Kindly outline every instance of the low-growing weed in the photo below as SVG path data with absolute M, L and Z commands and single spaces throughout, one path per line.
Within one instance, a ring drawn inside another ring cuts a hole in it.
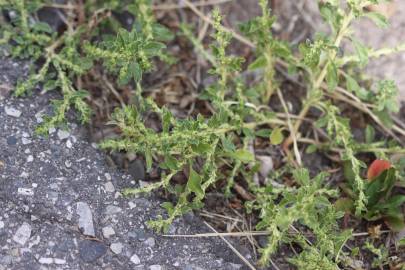
M 17 96 L 28 94 L 39 84 L 44 91 L 60 89 L 63 99 L 54 101 L 54 114 L 38 127 L 38 133 L 46 134 L 49 128 L 63 124 L 68 110 L 74 107 L 83 123 L 90 121 L 92 99 L 82 82 L 87 76 L 97 72 L 116 81 L 113 85 L 119 89 L 131 89 L 131 98 L 116 108 L 108 123 L 118 128 L 120 136 L 102 141 L 101 147 L 110 151 L 122 151 L 143 155 L 148 170 L 158 167 L 161 172 L 160 180 L 140 188 L 129 188 L 122 191 L 126 196 L 162 189 L 177 199 L 163 203 L 164 214 L 149 222 L 149 227 L 166 232 L 173 220 L 191 210 L 204 208 L 205 195 L 213 190 L 224 192 L 224 198 L 234 198 L 240 196 L 235 191 L 235 184 L 251 195 L 243 197 L 246 213 L 257 216 L 256 228 L 269 233 L 266 246 L 261 248 L 260 263 L 266 266 L 282 245 L 299 247 L 286 260 L 299 269 L 337 269 L 349 267 L 353 251 L 347 244 L 356 228 L 343 228 L 343 217 L 351 214 L 355 219 L 377 222 L 385 221 L 394 232 L 404 230 L 404 219 L 401 208 L 405 197 L 397 192 L 404 184 L 404 150 L 402 146 L 405 132 L 390 116 L 400 110 L 396 102 L 397 88 L 391 80 L 380 80 L 371 85 L 359 76 L 370 59 L 404 50 L 405 46 L 373 50 L 353 37 L 352 22 L 364 17 L 371 19 L 379 26 L 387 26 L 387 21 L 383 15 L 369 11 L 366 7 L 383 1 L 373 0 L 319 0 L 319 12 L 330 28 L 329 33 L 317 33 L 314 38 L 295 46 L 276 37 L 271 29 L 276 20 L 271 14 L 267 0 L 258 0 L 263 14 L 241 25 L 240 30 L 243 36 L 225 27 L 220 10 L 215 8 L 209 17 L 205 16 L 188 0 L 183 2 L 213 29 L 209 49 L 189 24 L 182 23 L 177 38 L 186 38 L 198 55 L 210 64 L 209 75 L 214 80 L 196 93 L 198 101 L 207 102 L 208 112 L 194 107 L 188 117 L 179 118 L 168 106 L 159 106 L 157 101 L 148 96 L 144 83 L 145 74 L 153 74 L 157 60 L 160 67 L 174 65 L 175 59 L 167 48 L 176 35 L 154 18 L 151 1 L 145 0 L 123 1 L 92 1 L 83 5 L 83 0 L 73 4 L 57 5 L 46 1 L 0 0 L 0 8 L 8 18 L 8 23 L 1 27 L 0 41 L 12 56 L 31 60 L 38 66 L 27 79 L 18 82 L 15 92 Z M 324 153 L 322 158 L 331 157 L 334 167 L 343 168 L 338 184 L 330 180 L 337 170 L 311 177 L 315 171 L 304 167 L 304 156 L 314 152 Z M 258 176 L 261 165 L 256 155 L 259 147 L 278 149 L 285 157 L 277 167 L 276 177 Z M 43 7 L 61 9 L 65 27 L 64 31 L 57 31 L 47 24 L 36 19 L 35 13 Z M 369 124 L 365 129 L 363 141 L 356 140 L 351 125 L 351 118 L 342 110 L 349 105 L 356 113 L 367 116 Z M 369 173 L 370 180 L 365 179 L 366 160 L 363 153 L 370 153 L 379 158 L 388 158 L 394 154 L 393 165 Z M 283 81 L 306 90 L 295 110 L 300 112 L 293 115 Z M 230 49 L 240 41 L 255 53 L 253 60 L 230 54 Z M 128 11 L 135 20 L 130 26 L 122 24 L 114 14 Z M 386 251 L 373 247 L 371 251 L 379 256 L 372 264 L 377 267 L 385 264 Z M 158 118 L 158 127 L 151 128 L 147 121 L 151 114 Z M 352 52 L 341 52 L 343 43 L 352 47 Z M 247 73 L 254 74 L 255 80 L 247 80 Z M 186 181 L 175 181 L 178 175 L 184 176 Z M 120 93 L 113 91 L 117 98 L 121 100 Z

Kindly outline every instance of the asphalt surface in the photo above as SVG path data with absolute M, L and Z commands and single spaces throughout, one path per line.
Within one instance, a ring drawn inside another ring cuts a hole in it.
M 0 57 L 0 140 L 0 270 L 11 269 L 146 269 L 154 270 L 165 269 L 246 269 L 240 259 L 219 239 L 205 238 L 169 238 L 160 236 L 147 228 L 146 222 L 162 212 L 161 201 L 153 195 L 134 198 L 123 198 L 120 192 L 122 187 L 139 185 L 131 176 L 107 166 L 104 154 L 93 145 L 86 141 L 81 128 L 73 122 L 68 125 L 68 130 L 52 130 L 48 138 L 39 137 L 34 134 L 35 127 L 43 120 L 43 116 L 51 112 L 50 98 L 59 98 L 54 92 L 42 95 L 36 90 L 31 97 L 17 99 L 9 96 L 13 85 L 18 78 L 23 78 L 28 69 L 27 64 Z M 170 229 L 170 234 L 192 234 L 210 231 L 194 214 L 189 214 L 175 222 Z

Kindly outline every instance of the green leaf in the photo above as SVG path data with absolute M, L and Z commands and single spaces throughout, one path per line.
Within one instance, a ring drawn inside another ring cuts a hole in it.
M 318 149 L 316 145 L 312 144 L 313 145 L 310 145 L 307 147 L 305 152 L 308 154 L 311 154 L 317 151 L 317 149 Z
M 224 136 L 224 137 L 221 138 L 223 148 L 225 152 L 234 152 L 236 149 L 236 147 L 232 141 L 228 138 Z
M 133 75 L 134 80 L 135 82 L 139 82 L 142 78 L 142 70 L 139 64 L 137 63 L 139 62 L 133 61 L 131 65 L 131 72 Z
M 396 182 L 395 170 L 396 169 L 392 168 L 387 170 L 382 173 L 376 178 L 366 184 L 365 192 L 368 202 L 368 207 L 374 207 L 381 199 L 386 198 L 390 195 L 390 193 Z
M 373 143 L 373 142 L 375 138 L 375 130 L 371 125 L 367 125 L 365 131 L 365 139 L 366 143 L 370 144 Z
M 270 143 L 273 145 L 278 145 L 282 143 L 284 139 L 284 136 L 282 132 L 282 128 L 276 128 L 271 132 L 270 139 Z
M 43 22 L 36 22 L 33 26 L 33 28 L 35 31 L 47 33 L 49 34 L 53 32 L 52 28 L 47 23 Z
M 384 219 L 387 225 L 392 231 L 397 232 L 401 231 L 405 228 L 405 224 L 403 215 L 399 213 L 397 214 L 392 214 L 384 217 Z
M 329 91 L 332 91 L 337 87 L 338 83 L 338 72 L 335 64 L 331 62 L 328 66 L 327 69 L 326 80 L 328 87 Z
M 390 128 L 392 127 L 394 123 L 388 111 L 384 110 L 385 111 L 374 111 L 375 115 L 379 118 L 384 125 L 385 127 Z
M 352 39 L 355 50 L 358 57 L 361 65 L 364 66 L 368 63 L 368 48 L 362 44 L 362 43 L 355 39 Z
M 172 116 L 170 112 L 170 111 L 165 108 L 163 111 L 162 118 L 162 122 L 163 132 L 165 133 L 169 132 L 169 130 L 171 123 Z
M 336 210 L 344 212 L 348 212 L 349 213 L 353 212 L 355 208 L 354 206 L 354 202 L 352 199 L 348 198 L 341 198 L 337 200 L 334 205 L 336 209 Z
M 201 178 L 194 170 L 190 164 L 190 173 L 189 178 L 187 183 L 187 187 L 190 191 L 195 193 L 197 195 L 202 197 L 204 196 L 204 192 L 201 187 Z
M 160 205 L 167 211 L 167 212 L 170 217 L 172 215 L 174 211 L 174 207 L 172 203 L 170 202 L 165 202 Z
M 207 143 L 200 142 L 200 143 L 196 145 L 192 145 L 192 147 L 193 151 L 194 151 L 199 154 L 204 154 L 210 151 L 211 147 L 212 146 Z
M 261 129 L 255 132 L 256 136 L 264 138 L 269 138 L 269 137 L 271 133 L 271 129 Z
M 377 208 L 380 209 L 390 209 L 397 210 L 404 202 L 405 204 L 405 195 L 394 195 L 386 200 L 386 202 L 381 205 L 378 205 Z
M 372 20 L 378 27 L 385 28 L 389 26 L 389 23 L 386 17 L 383 15 L 379 13 L 375 12 L 369 12 L 364 15 L 366 16 Z
M 166 155 L 165 156 L 164 165 L 169 169 L 173 171 L 179 170 L 178 169 L 178 163 L 177 159 L 172 156 L 168 154 Z
M 351 184 L 354 182 L 355 177 L 355 173 L 353 172 L 352 163 L 349 161 L 344 161 L 343 164 L 343 173 L 346 180 Z
M 304 186 L 308 185 L 310 180 L 310 176 L 308 170 L 305 168 L 301 168 L 293 171 L 293 175 L 295 180 L 301 185 Z
M 146 162 L 147 171 L 151 171 L 150 170 L 152 167 L 153 160 L 152 159 L 152 154 L 150 150 L 146 150 L 145 152 L 145 156 Z
M 239 149 L 234 152 L 228 153 L 229 156 L 240 161 L 244 163 L 247 163 L 255 161 L 255 158 L 253 154 L 247 150 L 243 149 Z
M 155 24 L 153 28 L 154 35 L 157 40 L 164 41 L 169 41 L 173 39 L 174 37 L 173 33 L 167 28 L 162 25 L 158 24 Z
M 148 42 L 145 46 L 144 48 L 145 52 L 148 56 L 152 56 L 157 55 L 160 51 L 166 47 L 166 45 L 160 42 Z
M 248 70 L 254 70 L 266 67 L 267 63 L 267 60 L 264 55 L 263 55 L 259 57 L 253 62 L 249 65 Z

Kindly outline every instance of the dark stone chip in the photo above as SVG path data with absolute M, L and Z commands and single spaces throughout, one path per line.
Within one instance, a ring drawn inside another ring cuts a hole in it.
M 96 261 L 98 259 L 104 255 L 107 251 L 107 247 L 102 243 L 95 241 L 87 240 L 85 240 L 79 243 L 79 249 L 80 257 L 84 262 L 89 263 Z
M 10 145 L 15 145 L 17 144 L 17 140 L 14 136 L 11 136 L 7 137 L 7 144 Z

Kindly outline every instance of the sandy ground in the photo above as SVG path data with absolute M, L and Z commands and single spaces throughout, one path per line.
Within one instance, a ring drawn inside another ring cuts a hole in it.
M 363 43 L 372 48 L 393 47 L 405 42 L 405 0 L 393 0 L 389 7 L 389 15 L 390 26 L 385 29 L 379 29 L 370 19 L 364 19 L 354 24 L 355 36 L 360 39 Z M 307 28 L 312 33 L 319 31 L 326 32 L 327 28 L 320 18 L 316 0 L 275 0 L 277 8 L 275 10 L 276 16 L 283 26 L 284 30 L 291 32 L 293 36 L 288 38 L 290 40 L 298 39 L 293 35 L 299 35 L 301 31 L 300 27 L 300 23 L 304 23 L 307 27 L 303 27 L 303 31 L 308 31 Z M 385 57 L 371 61 L 367 68 L 367 73 L 378 79 L 386 78 L 395 80 L 398 86 L 400 94 L 399 100 L 405 102 L 405 52 Z M 288 29 L 290 24 L 295 26 L 291 29 Z M 299 21 L 296 17 L 300 17 Z
M 374 48 L 379 48 L 387 46 L 392 47 L 405 42 L 405 0 L 393 0 L 394 6 L 393 10 L 394 14 L 389 18 L 390 26 L 386 29 L 379 29 L 369 20 L 364 20 L 355 25 L 356 31 L 356 35 L 366 44 Z M 398 86 L 400 93 L 400 100 L 405 102 L 405 52 L 403 52 L 376 60 L 372 61 L 368 66 L 368 70 L 371 74 L 380 78 L 384 77 L 395 80 Z

